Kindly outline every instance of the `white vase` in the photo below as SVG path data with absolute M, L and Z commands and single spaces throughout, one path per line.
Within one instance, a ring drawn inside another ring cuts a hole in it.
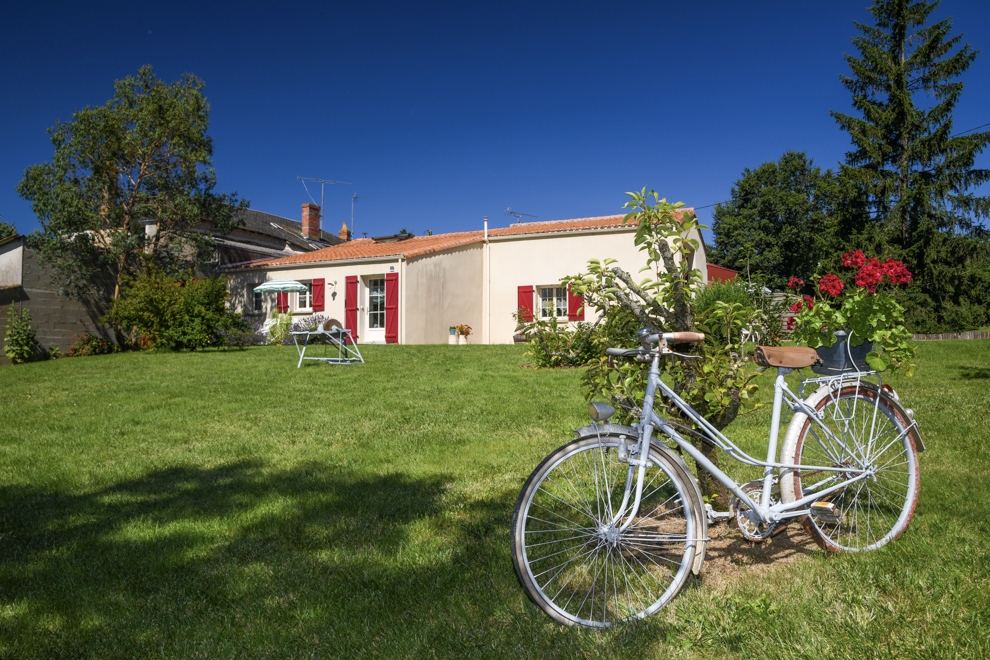
M 464 345 L 468 344 L 468 337 L 465 335 L 459 335 L 458 338 L 458 344 L 460 345 Z

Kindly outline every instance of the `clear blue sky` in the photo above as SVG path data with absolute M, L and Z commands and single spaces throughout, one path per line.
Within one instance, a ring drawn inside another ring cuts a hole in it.
M 220 190 L 240 193 L 258 210 L 296 219 L 308 197 L 296 175 L 354 182 L 327 188 L 323 227 L 334 232 L 350 218 L 352 193 L 365 198 L 355 205 L 356 230 L 374 236 L 407 229 L 415 234 L 479 229 L 486 214 L 494 226 L 507 226 L 506 207 L 549 220 L 619 213 L 626 191 L 649 185 L 670 199 L 701 208 L 725 199 L 744 168 L 778 159 L 785 150 L 804 150 L 822 167 L 834 167 L 850 145 L 827 111 L 850 111 L 850 98 L 839 82 L 856 21 L 870 22 L 867 0 L 821 2 L 475 3 L 251 3 L 122 3 L 10 3 L 0 25 L 0 216 L 26 234 L 39 226 L 29 206 L 14 190 L 26 166 L 50 160 L 53 151 L 45 129 L 84 106 L 104 104 L 112 94 L 112 83 L 151 63 L 159 77 L 171 83 L 188 71 L 203 79 L 212 108 L 210 129 Z M 990 1 L 945 0 L 934 17 L 954 16 L 955 33 L 965 32 L 965 41 L 984 50 L 963 79 L 967 86 L 956 112 L 955 128 L 960 131 L 990 122 Z M 700 208 L 698 216 L 708 224 L 711 209 Z M 990 168 L 990 153 L 984 153 L 977 164 Z M 309 188 L 318 203 L 318 185 Z

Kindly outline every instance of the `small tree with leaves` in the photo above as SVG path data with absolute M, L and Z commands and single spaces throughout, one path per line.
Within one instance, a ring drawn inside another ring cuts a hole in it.
M 103 106 L 85 108 L 73 114 L 72 120 L 48 129 L 55 152 L 51 162 L 28 167 L 17 189 L 21 196 L 30 201 L 43 230 L 30 236 L 29 244 L 39 253 L 41 263 L 51 267 L 53 283 L 59 287 L 59 293 L 76 298 L 87 296 L 106 298 L 106 293 L 96 283 L 97 276 L 110 274 L 114 299 L 118 298 L 123 277 L 134 277 L 149 260 L 170 272 L 179 272 L 192 262 L 201 263 L 213 257 L 213 237 L 195 229 L 210 225 L 217 234 L 227 234 L 236 226 L 235 209 L 248 206 L 234 194 L 215 193 L 216 175 L 212 165 L 213 140 L 206 135 L 210 107 L 203 93 L 204 82 L 189 73 L 170 86 L 157 78 L 149 65 L 142 67 L 135 76 L 115 82 L 113 97 Z
M 700 226 L 694 214 L 681 211 L 682 203 L 671 204 L 645 188 L 641 192 L 627 193 L 631 198 L 624 208 L 632 208 L 625 221 L 637 223 L 635 242 L 647 255 L 646 277 L 638 282 L 613 259 L 589 261 L 587 273 L 563 279 L 601 318 L 598 328 L 603 345 L 636 347 L 636 330 L 645 326 L 653 332 L 700 331 L 727 338 L 725 344 L 707 338 L 705 345 L 692 344 L 688 352 L 698 356 L 694 359 L 667 356 L 660 365 L 672 382 L 674 391 L 718 429 L 723 429 L 742 413 L 753 408 L 756 385 L 751 381 L 760 372 L 743 354 L 750 312 L 738 303 L 717 302 L 702 315 L 695 315 L 694 298 L 703 285 L 701 271 L 691 265 L 699 243 L 688 235 Z M 633 361 L 614 362 L 603 356 L 585 373 L 586 398 L 604 397 L 617 404 L 625 421 L 633 419 L 644 394 L 649 366 Z M 707 472 L 699 469 L 699 481 L 704 495 L 714 497 L 717 508 L 726 508 L 730 497 L 724 487 Z M 717 466 L 719 462 L 718 450 L 695 435 L 694 444 Z M 665 406 L 664 415 L 689 426 L 689 422 L 677 409 L 658 399 L 656 406 Z M 717 324 L 722 332 L 712 332 Z

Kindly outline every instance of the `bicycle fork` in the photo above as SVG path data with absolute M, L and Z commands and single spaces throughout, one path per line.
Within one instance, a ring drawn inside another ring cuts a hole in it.
M 615 528 L 625 516 L 626 521 L 619 526 L 618 531 L 623 532 L 632 524 L 636 517 L 641 503 L 647 467 L 651 465 L 649 458 L 649 451 L 653 429 L 652 420 L 656 389 L 656 384 L 659 380 L 659 354 L 655 354 L 652 359 L 643 406 L 643 413 L 638 426 L 639 438 L 635 453 L 639 458 L 634 459 L 631 452 L 625 459 L 629 466 L 623 499 L 617 512 L 609 522 L 607 526 Z M 633 485 L 635 482 L 634 499 L 627 517 L 626 513 Z

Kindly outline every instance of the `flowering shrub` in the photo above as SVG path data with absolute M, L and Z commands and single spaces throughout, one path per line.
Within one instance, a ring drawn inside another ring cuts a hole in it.
M 74 342 L 70 348 L 67 355 L 69 357 L 75 357 L 99 355 L 114 353 L 119 351 L 119 347 L 114 343 L 105 338 L 85 333 L 81 336 L 73 335 Z
M 473 329 L 468 325 L 464 324 L 460 324 L 454 327 L 459 335 L 468 336 L 472 334 Z
M 843 254 L 843 266 L 856 270 L 843 278 L 830 273 L 818 279 L 816 286 L 818 300 L 808 295 L 790 307 L 795 316 L 788 317 L 787 327 L 794 330 L 794 339 L 813 348 L 832 346 L 836 339 L 834 331 L 851 331 L 850 344 L 857 347 L 864 342 L 873 342 L 883 350 L 869 352 L 866 357 L 867 365 L 876 370 L 906 368 L 910 376 L 914 366 L 910 361 L 914 356 L 914 351 L 906 342 L 912 335 L 904 326 L 904 310 L 889 293 L 888 287 L 911 282 L 911 274 L 900 261 L 890 259 L 884 262 L 874 257 L 867 258 L 862 251 L 857 250 Z M 794 288 L 802 281 L 792 277 L 788 285 Z

